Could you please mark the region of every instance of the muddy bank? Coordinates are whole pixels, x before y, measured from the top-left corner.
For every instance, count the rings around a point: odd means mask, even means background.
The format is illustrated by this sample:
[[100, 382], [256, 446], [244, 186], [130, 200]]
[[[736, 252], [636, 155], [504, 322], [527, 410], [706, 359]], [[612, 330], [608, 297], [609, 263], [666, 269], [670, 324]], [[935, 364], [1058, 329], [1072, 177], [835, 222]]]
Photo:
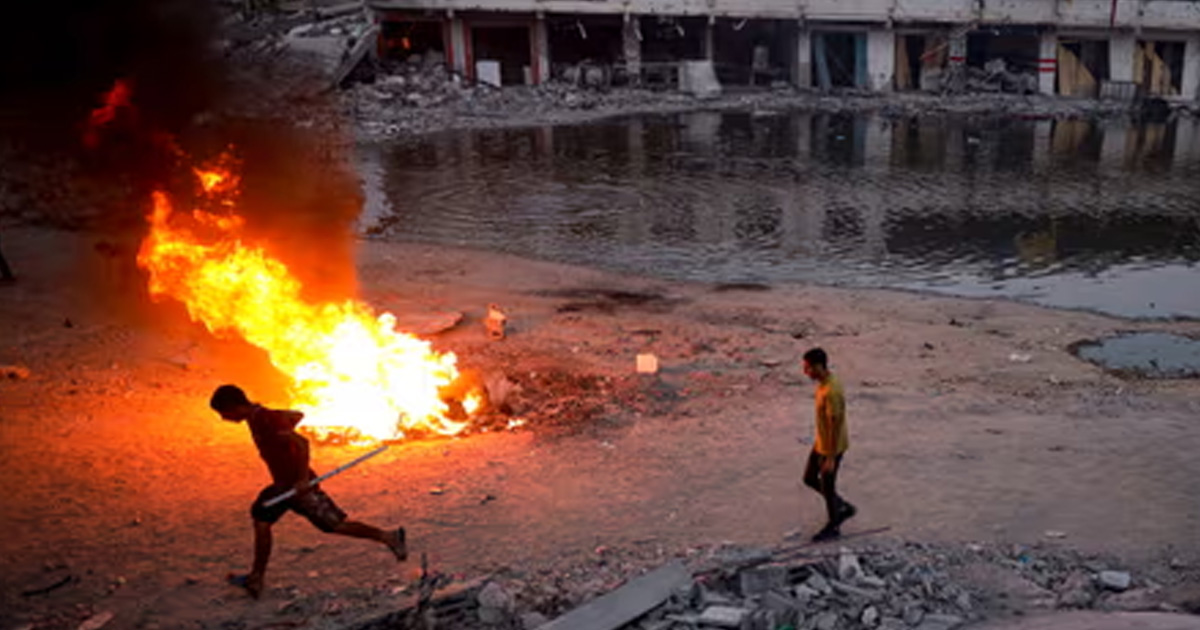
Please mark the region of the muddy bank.
[[[828, 348], [848, 390], [853, 437], [842, 489], [860, 507], [856, 528], [889, 526], [897, 539], [936, 542], [1053, 543], [1092, 553], [1111, 553], [1129, 570], [1170, 557], [1196, 562], [1197, 494], [1197, 381], [1122, 380], [1070, 355], [1069, 344], [1133, 328], [1197, 334], [1194, 322], [1143, 324], [990, 300], [936, 298], [892, 292], [806, 287], [727, 287], [639, 278], [476, 251], [367, 241], [360, 244], [359, 269], [363, 295], [381, 308], [462, 311], [465, 324], [434, 339], [438, 348], [455, 351], [465, 366], [501, 372], [529, 388], [525, 404], [573, 423], [405, 445], [326, 486], [349, 512], [370, 523], [407, 525], [414, 550], [427, 552], [436, 571], [463, 578], [518, 567], [582, 567], [597, 548], [640, 549], [637, 568], [712, 540], [771, 545], [791, 531], [813, 532], [822, 520], [819, 498], [797, 485], [811, 424], [811, 388], [795, 368], [798, 354], [814, 344]], [[0, 363], [25, 366], [28, 378], [0, 382], [0, 471], [10, 490], [0, 522], [3, 608], [43, 628], [74, 628], [90, 613], [114, 611], [113, 628], [250, 627], [288, 619], [287, 602], [327, 594], [384, 612], [414, 576], [414, 563], [397, 567], [381, 548], [328, 538], [294, 517], [280, 524], [267, 599], [254, 603], [221, 583], [225, 572], [244, 569], [249, 554], [248, 504], [266, 477], [243, 427], [220, 424], [204, 406], [214, 384], [239, 381], [265, 402], [283, 404], [282, 385], [259, 353], [188, 324], [175, 306], [147, 304], [136, 279], [98, 257], [87, 234], [24, 228], [5, 232], [6, 255], [23, 273], [0, 300]], [[509, 309], [512, 334], [504, 342], [487, 342], [480, 318], [492, 301]], [[663, 368], [656, 378], [632, 379], [636, 353], [656, 353]], [[589, 398], [587, 383], [630, 383], [634, 397]], [[316, 468], [325, 470], [353, 454], [338, 447], [321, 447], [314, 452]], [[20, 594], [58, 581], [66, 573], [73, 581], [42, 596]], [[650, 296], [645, 300], [613, 300], [612, 293]], [[332, 627], [343, 622], [335, 611], [319, 621]]]

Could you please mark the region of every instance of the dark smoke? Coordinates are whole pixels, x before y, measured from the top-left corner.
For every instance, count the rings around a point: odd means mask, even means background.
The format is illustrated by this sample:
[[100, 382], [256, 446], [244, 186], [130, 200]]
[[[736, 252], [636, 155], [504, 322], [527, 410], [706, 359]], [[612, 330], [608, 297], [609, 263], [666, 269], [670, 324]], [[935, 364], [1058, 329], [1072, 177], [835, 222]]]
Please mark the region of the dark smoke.
[[216, 49], [218, 17], [212, 3], [199, 0], [69, 0], [63, 3], [45, 2], [23, 3], [6, 22], [9, 26], [0, 41], [0, 103], [4, 110], [4, 131], [43, 149], [69, 150], [78, 141], [81, 123], [116, 79], [128, 79], [135, 86], [134, 101], [144, 116], [141, 126], [176, 133], [197, 113], [211, 107], [219, 97], [223, 73], [222, 60]]
[[[0, 40], [0, 161], [0, 219], [17, 217], [18, 223], [103, 231], [106, 239], [123, 239], [113, 255], [131, 258], [144, 229], [144, 217], [152, 190], [166, 187], [181, 193], [187, 189], [191, 161], [208, 161], [231, 147], [243, 164], [243, 210], [254, 233], [270, 238], [292, 269], [323, 296], [346, 294], [353, 289], [353, 250], [349, 230], [360, 206], [358, 185], [347, 165], [347, 146], [335, 125], [312, 130], [313, 111], [334, 112], [323, 97], [272, 94], [268, 88], [280, 69], [228, 61], [222, 24], [228, 21], [215, 2], [207, 0], [68, 0], [64, 3], [26, 2], [16, 16], [5, 16], [10, 27]], [[86, 121], [118, 78], [132, 86], [132, 107], [120, 113], [100, 134], [95, 147], [85, 146]], [[300, 129], [287, 116], [304, 116], [307, 129]], [[257, 104], [258, 112], [246, 116], [244, 103]]]

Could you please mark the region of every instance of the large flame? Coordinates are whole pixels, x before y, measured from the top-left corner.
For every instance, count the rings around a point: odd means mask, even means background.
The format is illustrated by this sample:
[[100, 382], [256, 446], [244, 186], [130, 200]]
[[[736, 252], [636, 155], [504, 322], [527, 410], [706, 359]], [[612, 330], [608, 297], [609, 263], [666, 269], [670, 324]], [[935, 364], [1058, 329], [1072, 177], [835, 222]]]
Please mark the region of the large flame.
[[[458, 377], [455, 355], [436, 353], [427, 342], [394, 329], [395, 317], [389, 313], [379, 314], [357, 299], [334, 303], [310, 303], [301, 297], [302, 285], [284, 264], [260, 248], [246, 242], [242, 230], [244, 222], [235, 210], [239, 183], [232, 160], [225, 156], [210, 168], [195, 170], [201, 207], [188, 214], [176, 212], [165, 192], [154, 193], [149, 234], [141, 245], [137, 263], [149, 272], [151, 295], [175, 298], [185, 305], [190, 316], [218, 335], [235, 334], [267, 352], [273, 365], [291, 379], [291, 405], [307, 414], [301, 426], [319, 433], [333, 433], [347, 438], [398, 439], [417, 432], [450, 435], [462, 432], [468, 424], [448, 418], [448, 406], [438, 394]], [[469, 411], [479, 404], [478, 395], [472, 394], [462, 405]]]

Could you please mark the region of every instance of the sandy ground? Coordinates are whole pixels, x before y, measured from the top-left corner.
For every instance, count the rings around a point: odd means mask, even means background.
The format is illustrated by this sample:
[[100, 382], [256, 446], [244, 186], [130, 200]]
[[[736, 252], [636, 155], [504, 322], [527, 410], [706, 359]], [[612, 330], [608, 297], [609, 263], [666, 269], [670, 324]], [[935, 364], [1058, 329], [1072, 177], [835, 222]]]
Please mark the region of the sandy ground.
[[[652, 559], [703, 541], [778, 542], [789, 530], [815, 530], [822, 520], [819, 498], [797, 486], [811, 424], [811, 387], [799, 374], [797, 359], [811, 345], [827, 348], [848, 392], [852, 442], [840, 485], [861, 510], [852, 529], [890, 525], [898, 538], [1035, 542], [1052, 530], [1066, 534], [1058, 543], [1120, 555], [1132, 566], [1170, 556], [1200, 558], [1200, 457], [1197, 382], [1124, 382], [1070, 356], [1069, 343], [1119, 330], [1150, 329], [1200, 333], [1200, 323], [1138, 323], [997, 301], [962, 300], [894, 292], [792, 287], [752, 290], [655, 281], [474, 251], [364, 241], [358, 254], [362, 291], [383, 307], [398, 300], [467, 314], [464, 325], [437, 338], [437, 347], [458, 352], [464, 364], [526, 380], [535, 373], [610, 378], [641, 393], [638, 406], [612, 405], [576, 424], [402, 445], [325, 485], [342, 506], [362, 521], [408, 526], [412, 546], [441, 571], [472, 576], [506, 566], [547, 566], [602, 546], [640, 549]], [[295, 516], [281, 522], [267, 596], [255, 603], [221, 583], [226, 571], [245, 569], [250, 554], [249, 504], [267, 477], [244, 427], [219, 422], [205, 405], [215, 384], [238, 381], [266, 403], [280, 403], [280, 383], [259, 353], [234, 340], [214, 340], [169, 304], [149, 306], [135, 276], [94, 250], [94, 236], [21, 227], [4, 232], [5, 252], [22, 279], [0, 289], [0, 364], [26, 364], [31, 378], [0, 382], [0, 471], [6, 494], [0, 521], [0, 627], [73, 627], [95, 611], [116, 613], [106, 628], [278, 628], [280, 607], [299, 593], [335, 592], [365, 608], [388, 609], [392, 589], [412, 579], [415, 563], [397, 566], [380, 546], [326, 537]], [[487, 343], [480, 319], [488, 302], [504, 304], [514, 323], [508, 341]], [[664, 366], [658, 378], [631, 378], [636, 352], [655, 352]], [[316, 468], [326, 469], [353, 455], [347, 448], [323, 447], [315, 450]], [[68, 575], [78, 579], [46, 595], [20, 595]], [[603, 298], [613, 290], [646, 294], [641, 304]]]

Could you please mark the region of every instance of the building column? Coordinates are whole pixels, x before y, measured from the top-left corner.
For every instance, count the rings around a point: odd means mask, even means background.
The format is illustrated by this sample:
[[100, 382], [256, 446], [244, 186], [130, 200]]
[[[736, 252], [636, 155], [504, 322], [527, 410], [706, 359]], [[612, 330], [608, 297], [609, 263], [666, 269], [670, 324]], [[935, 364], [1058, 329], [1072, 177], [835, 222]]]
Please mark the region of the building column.
[[1136, 41], [1135, 35], [1129, 34], [1117, 34], [1109, 40], [1109, 73], [1111, 81], [1128, 82], [1133, 81], [1134, 64]]
[[890, 29], [884, 30], [874, 29], [867, 33], [867, 56], [869, 88], [879, 92], [890, 92], [894, 87], [896, 41], [894, 32]]
[[1183, 68], [1183, 75], [1181, 79], [1181, 95], [1184, 100], [1193, 101], [1200, 97], [1200, 60], [1200, 38], [1194, 37], [1189, 37], [1185, 45]]
[[965, 88], [967, 49], [967, 34], [957, 32], [951, 34], [948, 39], [947, 71], [941, 87], [953, 93], [962, 92]]
[[1057, 48], [1058, 44], [1056, 33], [1049, 31], [1041, 33], [1039, 52], [1039, 93], [1050, 95], [1055, 94], [1055, 84], [1057, 69]]
[[530, 28], [532, 55], [531, 83], [535, 85], [540, 85], [548, 81], [551, 75], [551, 65], [548, 37], [548, 28], [544, 16], [540, 15], [534, 21]]
[[792, 79], [796, 88], [804, 89], [812, 87], [812, 41], [810, 32], [803, 22], [798, 22], [795, 43]]
[[450, 58], [450, 65], [452, 70], [465, 77], [469, 76], [467, 57], [467, 27], [461, 18], [449, 18], [448, 23], [449, 35], [448, 54]]
[[627, 75], [631, 85], [640, 85], [641, 81], [642, 53], [642, 36], [640, 26], [640, 18], [635, 15], [631, 15], [627, 13], [624, 18], [623, 35], [623, 50]]

